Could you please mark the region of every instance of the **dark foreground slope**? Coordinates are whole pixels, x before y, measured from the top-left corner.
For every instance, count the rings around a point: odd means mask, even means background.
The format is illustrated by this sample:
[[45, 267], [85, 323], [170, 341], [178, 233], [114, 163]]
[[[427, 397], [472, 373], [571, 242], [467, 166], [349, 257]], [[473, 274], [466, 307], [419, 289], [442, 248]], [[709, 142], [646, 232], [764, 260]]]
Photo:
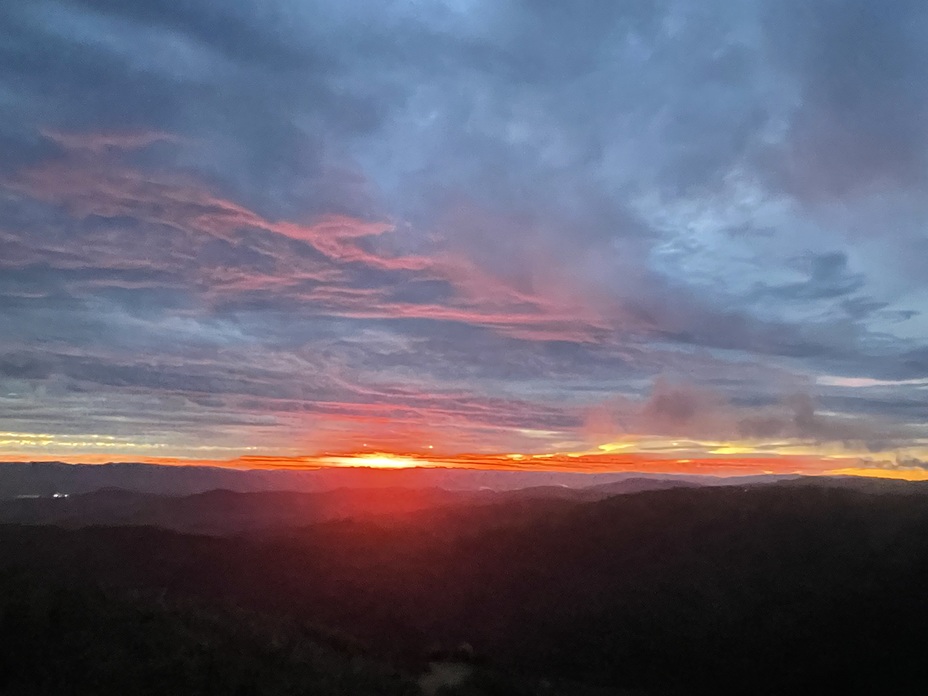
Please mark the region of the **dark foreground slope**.
[[150, 595], [105, 592], [79, 582], [61, 584], [36, 575], [8, 572], [0, 575], [0, 629], [4, 637], [0, 660], [0, 693], [9, 696], [116, 696], [137, 695], [296, 696], [300, 694], [378, 696], [408, 696], [420, 693], [413, 680], [359, 653], [350, 642], [295, 621], [226, 608], [203, 607]]
[[196, 537], [149, 528], [89, 528], [71, 531], [47, 527], [0, 527], [0, 567], [23, 569], [64, 583], [89, 580], [112, 587], [162, 590], [166, 597], [194, 597], [222, 606], [243, 607], [330, 625], [355, 636], [375, 654], [408, 665], [430, 645], [468, 641], [496, 665], [522, 673], [660, 693], [781, 693], [818, 687], [828, 691], [921, 693], [926, 679], [924, 628], [928, 623], [928, 499], [916, 491], [878, 494], [812, 486], [772, 486], [746, 490], [729, 488], [681, 489], [614, 497], [600, 502], [534, 499], [315, 525], [297, 530], [231, 538]]

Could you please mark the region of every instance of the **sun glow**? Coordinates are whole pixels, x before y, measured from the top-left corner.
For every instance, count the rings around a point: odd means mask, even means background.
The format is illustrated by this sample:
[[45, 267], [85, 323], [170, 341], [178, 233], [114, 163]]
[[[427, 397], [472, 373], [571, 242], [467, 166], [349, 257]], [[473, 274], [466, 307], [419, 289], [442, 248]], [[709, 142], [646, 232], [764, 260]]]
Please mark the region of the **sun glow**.
[[[98, 464], [122, 462], [174, 465], [222, 466], [240, 469], [278, 469], [361, 468], [387, 470], [426, 468], [500, 469], [518, 471], [556, 471], [594, 473], [627, 472], [698, 474], [725, 476], [756, 474], [854, 475], [921, 480], [928, 478], [925, 468], [905, 463], [928, 461], [928, 440], [918, 442], [919, 446], [880, 455], [844, 444], [785, 439], [777, 441], [727, 441], [626, 435], [616, 440], [581, 449], [569, 448], [553, 452], [453, 452], [422, 437], [417, 444], [393, 452], [385, 444], [364, 442], [355, 450], [344, 449], [303, 455], [296, 450], [258, 454], [256, 445], [238, 448], [217, 446], [167, 447], [145, 452], [153, 443], [128, 441], [109, 434], [62, 435], [5, 431], [0, 432], [0, 462], [50, 461], [58, 457], [71, 463]], [[222, 458], [228, 452], [238, 456]]]
[[426, 465], [425, 461], [415, 458], [376, 452], [378, 453], [368, 453], [346, 456], [332, 456], [320, 458], [327, 464], [344, 467], [366, 467], [384, 469], [392, 469], [409, 468]]

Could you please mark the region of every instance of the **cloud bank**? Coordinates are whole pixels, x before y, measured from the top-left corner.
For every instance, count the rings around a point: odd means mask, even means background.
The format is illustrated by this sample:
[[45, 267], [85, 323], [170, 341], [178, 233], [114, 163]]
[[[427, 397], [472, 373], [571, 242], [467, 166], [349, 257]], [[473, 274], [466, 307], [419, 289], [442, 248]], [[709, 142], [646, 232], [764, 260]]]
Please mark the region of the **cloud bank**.
[[287, 456], [370, 446], [392, 451], [501, 452], [581, 451], [618, 438], [741, 442], [762, 453], [800, 447], [867, 452], [890, 461], [927, 460], [928, 370], [928, 237], [926, 9], [922, 3], [822, 2], [482, 2], [118, 2], [112, 0], [0, 3], [0, 415], [10, 433], [4, 452], [70, 452], [65, 443], [123, 442], [125, 457], [144, 444], [168, 457]]

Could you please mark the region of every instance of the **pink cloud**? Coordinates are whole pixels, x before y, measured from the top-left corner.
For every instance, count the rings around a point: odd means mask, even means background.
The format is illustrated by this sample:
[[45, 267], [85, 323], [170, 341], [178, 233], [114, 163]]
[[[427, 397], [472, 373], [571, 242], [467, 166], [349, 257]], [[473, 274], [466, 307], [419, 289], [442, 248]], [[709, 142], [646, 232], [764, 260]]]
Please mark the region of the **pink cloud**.
[[144, 148], [158, 142], [181, 143], [185, 140], [178, 135], [159, 131], [80, 133], [68, 133], [50, 129], [41, 129], [41, 135], [68, 150], [80, 152], [85, 151], [93, 153], [100, 153], [109, 149], [124, 150], [131, 150]]
[[[112, 237], [96, 257], [118, 264], [118, 254], [132, 248], [145, 252], [138, 260], [168, 264], [165, 248], [177, 258], [189, 258], [209, 297], [218, 302], [241, 293], [283, 294], [328, 312], [354, 318], [406, 318], [456, 322], [480, 326], [514, 338], [530, 341], [598, 342], [619, 324], [631, 325], [631, 319], [614, 306], [590, 298], [589, 294], [570, 286], [574, 282], [551, 271], [548, 277], [540, 277], [529, 287], [521, 287], [477, 265], [460, 251], [431, 256], [380, 253], [377, 242], [394, 232], [394, 226], [387, 221], [364, 220], [344, 215], [323, 215], [308, 223], [270, 219], [240, 204], [217, 195], [190, 177], [169, 172], [142, 172], [127, 165], [108, 151], [172, 138], [160, 133], [112, 134], [64, 134], [50, 131], [47, 135], [71, 149], [103, 152], [102, 156], [91, 158], [70, 156], [27, 168], [2, 185], [20, 194], [67, 209], [75, 217], [131, 218], [143, 224], [138, 234], [147, 234], [150, 247], [141, 248], [139, 239], [129, 245], [128, 232], [104, 232]], [[356, 287], [354, 271], [366, 269], [408, 274], [411, 279], [448, 281], [456, 295], [442, 302], [402, 302], [390, 298], [390, 287]], [[209, 238], [259, 245], [261, 253], [279, 261], [272, 273], [201, 262], [197, 247]], [[322, 258], [291, 258], [274, 240], [294, 240], [312, 247]], [[256, 233], [267, 235], [264, 240], [245, 236]], [[163, 243], [154, 240], [158, 230], [165, 238]]]

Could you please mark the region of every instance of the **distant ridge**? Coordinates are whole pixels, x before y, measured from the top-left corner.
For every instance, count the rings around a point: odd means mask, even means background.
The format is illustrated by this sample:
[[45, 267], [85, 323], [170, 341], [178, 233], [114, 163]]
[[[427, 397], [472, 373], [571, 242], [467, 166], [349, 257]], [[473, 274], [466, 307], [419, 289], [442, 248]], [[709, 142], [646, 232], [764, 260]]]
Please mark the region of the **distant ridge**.
[[[428, 468], [381, 470], [357, 468], [331, 468], [304, 470], [235, 469], [200, 465], [160, 465], [136, 463], [115, 463], [92, 465], [57, 462], [34, 462], [30, 463], [0, 463], [0, 499], [27, 496], [50, 497], [56, 493], [74, 495], [110, 488], [161, 495], [184, 496], [220, 489], [238, 492], [259, 492], [280, 491], [311, 492], [360, 487], [443, 488], [447, 490], [514, 490], [531, 487], [550, 486], [573, 488], [617, 484], [631, 480], [677, 482], [681, 484], [739, 485], [785, 478], [769, 476], [728, 478], [634, 472], [589, 474], [572, 472]], [[654, 487], [639, 483], [644, 489]]]
[[[305, 472], [253, 471], [164, 467], [141, 464], [78, 466], [56, 463], [41, 465], [0, 465], [0, 475], [7, 466], [20, 476], [16, 485], [31, 492], [0, 497], [0, 523], [50, 524], [68, 527], [105, 526], [154, 526], [183, 532], [226, 535], [264, 530], [294, 528], [329, 521], [399, 515], [434, 509], [503, 504], [516, 508], [537, 503], [566, 506], [594, 503], [613, 497], [684, 489], [741, 488], [746, 491], [775, 485], [781, 489], [817, 488], [826, 491], [841, 489], [870, 494], [928, 492], [925, 484], [850, 477], [791, 477], [781, 481], [770, 477], [671, 477], [637, 474], [615, 474], [604, 484], [601, 476], [561, 475], [556, 473], [492, 472], [465, 470], [369, 471], [347, 470], [322, 470]], [[552, 482], [566, 479], [573, 485]], [[82, 492], [80, 487], [92, 487], [96, 489]], [[38, 473], [30, 480], [25, 474]]]

